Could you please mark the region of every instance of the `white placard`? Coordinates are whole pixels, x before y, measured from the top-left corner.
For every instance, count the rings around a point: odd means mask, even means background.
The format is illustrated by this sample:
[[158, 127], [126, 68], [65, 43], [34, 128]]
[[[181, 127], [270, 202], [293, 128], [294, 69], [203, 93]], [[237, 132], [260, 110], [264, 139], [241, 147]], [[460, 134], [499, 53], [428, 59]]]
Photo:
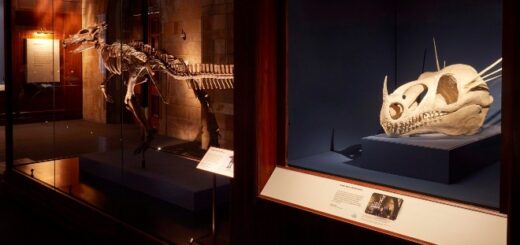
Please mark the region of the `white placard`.
[[37, 83], [60, 82], [60, 48], [58, 39], [27, 39], [27, 83]]
[[216, 174], [223, 175], [228, 177], [233, 178], [233, 169], [234, 169], [233, 165], [234, 161], [233, 160], [234, 152], [230, 150], [223, 149], [214, 147], [210, 147], [200, 162], [197, 166], [197, 169], [208, 171]]
[[400, 194], [308, 174], [283, 168], [277, 167], [274, 171], [260, 195], [285, 203], [289, 203], [364, 225], [421, 241], [437, 244], [507, 244], [507, 217], [497, 212], [475, 210]]

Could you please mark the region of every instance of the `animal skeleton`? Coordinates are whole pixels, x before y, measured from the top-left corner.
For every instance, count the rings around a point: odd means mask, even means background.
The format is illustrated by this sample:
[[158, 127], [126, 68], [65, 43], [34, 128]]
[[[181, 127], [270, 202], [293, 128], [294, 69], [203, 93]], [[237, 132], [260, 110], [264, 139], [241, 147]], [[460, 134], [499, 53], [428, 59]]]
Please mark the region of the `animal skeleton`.
[[177, 80], [185, 80], [194, 91], [197, 97], [210, 116], [208, 120], [212, 125], [208, 126], [210, 133], [210, 144], [218, 147], [218, 126], [210, 108], [208, 95], [204, 90], [213, 89], [233, 89], [233, 65], [205, 64], [188, 64], [182, 59], [161, 51], [156, 50], [149, 45], [141, 42], [132, 42], [128, 44], [117, 42], [108, 45], [100, 34], [108, 28], [104, 22], [81, 30], [63, 41], [64, 48], [74, 46], [75, 48], [72, 52], [79, 53], [93, 48], [97, 49], [103, 61], [103, 65], [111, 74], [100, 84], [100, 88], [106, 101], [113, 103], [111, 96], [106, 92], [106, 86], [114, 75], [120, 75], [124, 72], [128, 72], [128, 78], [125, 82], [127, 88], [124, 100], [127, 109], [131, 111], [143, 130], [143, 143], [136, 149], [135, 153], [143, 152], [147, 150], [157, 131], [152, 128], [143, 112], [139, 108], [138, 100], [135, 95], [135, 87], [149, 81], [156, 87], [163, 102], [167, 104], [158, 87], [154, 77], [157, 72], [162, 72]]
[[477, 133], [482, 125], [493, 101], [493, 97], [489, 93], [487, 82], [498, 78], [502, 75], [495, 75], [503, 69], [488, 72], [497, 65], [502, 61], [502, 57], [479, 73], [473, 67], [463, 64], [450, 65], [441, 69], [438, 61], [436, 45], [434, 40], [437, 70], [436, 72], [423, 72], [418, 79], [405, 84], [399, 87], [390, 95], [387, 89], [387, 77], [385, 76], [383, 87], [383, 102], [380, 114], [380, 123], [387, 135], [392, 136], [402, 136], [429, 133], [441, 133], [447, 135], [472, 135]]

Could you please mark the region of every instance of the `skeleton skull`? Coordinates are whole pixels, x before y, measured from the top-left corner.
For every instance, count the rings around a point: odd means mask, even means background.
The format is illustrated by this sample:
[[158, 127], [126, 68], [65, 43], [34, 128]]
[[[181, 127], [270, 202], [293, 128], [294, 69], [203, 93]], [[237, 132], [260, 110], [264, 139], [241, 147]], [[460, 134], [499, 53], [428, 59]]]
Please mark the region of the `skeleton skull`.
[[75, 46], [76, 48], [71, 52], [78, 53], [98, 46], [101, 40], [100, 33], [107, 29], [107, 24], [103, 22], [103, 23], [90, 26], [86, 28], [82, 29], [75, 34], [70, 36], [63, 41], [63, 46], [66, 48], [70, 46]]
[[493, 99], [486, 83], [472, 66], [461, 64], [448, 66], [436, 72], [426, 72], [420, 75], [418, 79], [398, 87], [392, 94], [388, 94], [386, 76], [383, 87], [383, 102], [380, 114], [380, 122], [386, 134], [390, 136], [402, 136], [429, 133], [440, 133], [448, 135], [472, 135], [478, 132], [483, 123]]

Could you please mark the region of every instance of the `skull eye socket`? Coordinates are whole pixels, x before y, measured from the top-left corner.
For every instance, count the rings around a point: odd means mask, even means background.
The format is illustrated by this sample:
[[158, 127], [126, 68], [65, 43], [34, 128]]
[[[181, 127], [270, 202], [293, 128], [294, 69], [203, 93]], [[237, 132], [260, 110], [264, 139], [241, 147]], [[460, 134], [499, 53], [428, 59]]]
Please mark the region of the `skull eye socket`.
[[[417, 99], [421, 100], [427, 92], [428, 88], [423, 84], [415, 84], [407, 89], [403, 94], [402, 97], [404, 101], [406, 98], [413, 99]], [[417, 102], [420, 103], [420, 101]]]
[[391, 118], [395, 120], [400, 118], [403, 112], [403, 108], [402, 104], [398, 103], [392, 103], [390, 106], [390, 114]]
[[89, 30], [85, 29], [83, 29], [79, 31], [79, 34], [85, 34], [89, 32]]
[[428, 90], [427, 86], [421, 83], [419, 83], [410, 87], [406, 90], [405, 91], [402, 96], [403, 102], [407, 107], [408, 109], [412, 109], [413, 111], [413, 108], [418, 106], [426, 95], [428, 91]]
[[454, 76], [450, 74], [445, 74], [440, 78], [438, 82], [437, 93], [439, 95], [443, 98], [446, 104], [451, 104], [457, 102], [459, 93], [458, 90], [457, 86], [457, 82]]

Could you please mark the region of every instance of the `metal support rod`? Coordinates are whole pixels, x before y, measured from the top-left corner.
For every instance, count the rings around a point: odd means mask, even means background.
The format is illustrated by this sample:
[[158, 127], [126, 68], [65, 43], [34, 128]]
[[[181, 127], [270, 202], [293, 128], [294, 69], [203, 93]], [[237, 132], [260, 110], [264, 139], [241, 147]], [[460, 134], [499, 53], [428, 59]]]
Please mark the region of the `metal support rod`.
[[[145, 44], [149, 44], [153, 47], [154, 44], [150, 42], [149, 23], [150, 16], [149, 13], [150, 11], [149, 0], [141, 0], [141, 15], [142, 37], [143, 41]], [[148, 106], [149, 100], [149, 92], [150, 94], [148, 83], [143, 83], [141, 86], [141, 97], [140, 99], [141, 103], [141, 107], [144, 109], [150, 107]], [[148, 114], [147, 116], [148, 111], [145, 110], [145, 119], [148, 120]], [[150, 76], [152, 76], [151, 73]]]
[[4, 46], [5, 54], [4, 52], [5, 74], [5, 107], [6, 121], [5, 132], [6, 170], [10, 171], [13, 167], [13, 163], [14, 159], [13, 153], [14, 149], [13, 144], [13, 110], [14, 106], [13, 93], [13, 85], [12, 56], [12, 36], [11, 32], [12, 18], [12, 11], [11, 1], [4, 1]]
[[213, 180], [212, 199], [212, 231], [211, 235], [213, 240], [213, 244], [217, 243], [216, 242], [216, 191], [217, 187], [216, 180], [216, 174], [213, 174]]

